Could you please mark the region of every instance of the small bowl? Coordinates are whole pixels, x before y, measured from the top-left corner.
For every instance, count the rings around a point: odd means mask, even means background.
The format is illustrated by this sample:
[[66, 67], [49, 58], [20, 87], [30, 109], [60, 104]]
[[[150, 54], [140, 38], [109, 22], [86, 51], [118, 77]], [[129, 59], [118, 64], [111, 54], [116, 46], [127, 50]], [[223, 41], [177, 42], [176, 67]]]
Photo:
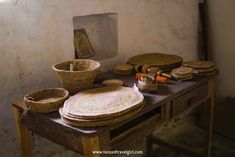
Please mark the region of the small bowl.
[[156, 91], [158, 88], [158, 84], [156, 81], [155, 83], [147, 82], [140, 80], [138, 80], [138, 88], [143, 91], [147, 91], [152, 92]]

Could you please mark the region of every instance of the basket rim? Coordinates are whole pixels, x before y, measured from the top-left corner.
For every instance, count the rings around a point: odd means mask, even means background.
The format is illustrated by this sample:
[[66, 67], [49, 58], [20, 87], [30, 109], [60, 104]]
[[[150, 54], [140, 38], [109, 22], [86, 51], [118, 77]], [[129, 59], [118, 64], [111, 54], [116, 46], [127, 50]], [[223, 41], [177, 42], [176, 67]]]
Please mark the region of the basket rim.
[[[100, 68], [100, 63], [97, 61], [90, 59], [75, 59], [73, 60], [68, 60], [63, 62], [57, 63], [53, 65], [52, 66], [53, 69], [57, 72], [72, 73], [81, 73], [88, 72], [92, 71], [97, 70]], [[58, 64], [63, 64], [68, 62], [79, 61], [79, 60], [90, 61], [94, 62], [98, 65], [97, 66], [91, 69], [80, 71], [76, 71], [62, 70], [56, 68], [55, 66], [60, 65]]]
[[28, 97], [32, 94], [44, 91], [49, 91], [47, 90], [51, 91], [49, 90], [55, 90], [64, 92], [65, 95], [62, 97], [60, 97], [55, 101], [53, 103], [66, 99], [68, 96], [69, 98], [69, 93], [66, 89], [62, 88], [45, 88], [47, 89], [43, 89], [34, 91], [27, 93], [24, 97], [24, 102], [28, 101], [26, 102], [30, 103], [34, 103], [35, 105], [44, 104], [48, 104], [48, 102], [44, 103], [40, 102], [38, 102], [31, 100], [27, 99], [27, 97]]

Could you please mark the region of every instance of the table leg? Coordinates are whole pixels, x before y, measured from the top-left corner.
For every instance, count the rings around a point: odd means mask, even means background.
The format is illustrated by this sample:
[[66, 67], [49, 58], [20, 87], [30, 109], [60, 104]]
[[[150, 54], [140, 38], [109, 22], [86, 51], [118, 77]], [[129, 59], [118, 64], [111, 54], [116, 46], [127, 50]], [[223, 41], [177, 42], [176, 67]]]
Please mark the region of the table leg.
[[161, 106], [161, 119], [164, 120], [169, 120], [171, 117], [171, 102], [167, 102], [167, 103]]
[[23, 157], [32, 157], [31, 142], [29, 129], [23, 126], [22, 125], [20, 121], [21, 116], [23, 111], [21, 111], [23, 110], [18, 108], [13, 106], [14, 107], [12, 107], [15, 120], [17, 132], [18, 138], [20, 149], [20, 156]]
[[209, 117], [208, 123], [206, 137], [206, 157], [211, 157], [211, 150], [212, 142], [213, 126], [213, 114], [214, 102], [213, 98], [210, 98], [208, 106], [208, 119]]
[[153, 150], [153, 148], [152, 137], [151, 139], [152, 135], [150, 135], [146, 137], [146, 144], [147, 142], [146, 151], [146, 157], [150, 156]]
[[109, 136], [108, 132], [106, 132], [102, 134], [98, 134], [94, 136], [88, 137], [82, 137], [83, 151], [84, 157], [101, 157], [105, 155], [106, 154], [102, 151], [108, 150], [110, 149], [109, 144]]
[[214, 110], [215, 94], [215, 80], [213, 79], [209, 81], [209, 90], [208, 94], [209, 92], [210, 97], [208, 105], [208, 124], [207, 129], [206, 142], [207, 146], [206, 147], [206, 157], [211, 157], [211, 149], [212, 143], [213, 127], [213, 118]]

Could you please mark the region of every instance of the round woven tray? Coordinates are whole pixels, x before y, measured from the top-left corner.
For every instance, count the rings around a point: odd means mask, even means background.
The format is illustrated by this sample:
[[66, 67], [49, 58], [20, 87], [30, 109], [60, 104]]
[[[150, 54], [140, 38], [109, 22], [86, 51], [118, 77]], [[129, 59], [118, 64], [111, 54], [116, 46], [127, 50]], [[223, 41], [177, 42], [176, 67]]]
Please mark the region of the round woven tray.
[[140, 92], [128, 87], [118, 86], [107, 86], [105, 87], [97, 88], [88, 90], [78, 93], [75, 95], [69, 98], [64, 104], [63, 110], [69, 115], [80, 118], [87, 119], [103, 118], [108, 117], [113, 117], [125, 114], [127, 112], [132, 109], [142, 105], [143, 100], [143, 96]]
[[193, 69], [189, 67], [187, 67], [181, 66], [181, 67], [173, 69], [171, 72], [171, 75], [175, 78], [179, 80], [189, 80], [193, 78], [193, 73], [192, 75]]
[[214, 71], [215, 71], [215, 67], [213, 66], [212, 68], [202, 69], [195, 70], [199, 73], [210, 73]]
[[68, 91], [62, 88], [49, 88], [51, 89], [46, 89], [33, 92], [30, 93], [25, 95], [24, 98], [24, 102], [25, 104], [28, 109], [34, 112], [46, 113], [56, 111], [63, 105], [64, 101], [68, 99], [69, 95]]
[[209, 61], [188, 61], [190, 62], [185, 62], [184, 61], [183, 66], [187, 66], [192, 68], [195, 69], [205, 69], [212, 68], [214, 66], [213, 62]]
[[[74, 94], [80, 91], [90, 88], [90, 87], [95, 79], [96, 76], [101, 72], [100, 67], [100, 63], [96, 61], [88, 59], [78, 59], [76, 60], [68, 61], [61, 63], [53, 65], [53, 69], [56, 71], [62, 87], [69, 91], [70, 94]], [[72, 70], [70, 70], [70, 66], [72, 65]]]
[[173, 69], [171, 72], [172, 74], [177, 75], [187, 75], [192, 74], [193, 70], [193, 69], [189, 67], [185, 67], [181, 66], [181, 67]]
[[133, 72], [133, 66], [128, 64], [120, 64], [116, 66], [115, 66], [113, 70], [114, 73], [121, 75], [131, 75]]
[[205, 73], [195, 73], [194, 76], [202, 77], [203, 76], [212, 76], [216, 74], [216, 73], [215, 69], [214, 71]]
[[141, 111], [144, 105], [142, 103], [142, 106], [141, 106], [135, 110], [128, 112], [124, 115], [119, 116], [115, 117], [112, 117], [101, 119], [88, 120], [76, 118], [72, 118], [63, 113], [63, 109], [62, 108], [59, 110], [61, 117], [66, 124], [74, 126], [87, 127], [91, 127], [100, 126], [109, 125], [121, 122], [125, 120], [129, 119], [134, 116]]
[[134, 65], [143, 65], [148, 64], [152, 66], [156, 66], [162, 69], [170, 69], [176, 67], [182, 63], [183, 59], [180, 57], [176, 55], [163, 54], [157, 53], [145, 53], [147, 54], [143, 54], [131, 57], [130, 59], [129, 57], [128, 63]]
[[106, 86], [115, 85], [122, 86], [123, 85], [123, 81], [119, 79], [109, 79], [102, 82], [102, 84]]

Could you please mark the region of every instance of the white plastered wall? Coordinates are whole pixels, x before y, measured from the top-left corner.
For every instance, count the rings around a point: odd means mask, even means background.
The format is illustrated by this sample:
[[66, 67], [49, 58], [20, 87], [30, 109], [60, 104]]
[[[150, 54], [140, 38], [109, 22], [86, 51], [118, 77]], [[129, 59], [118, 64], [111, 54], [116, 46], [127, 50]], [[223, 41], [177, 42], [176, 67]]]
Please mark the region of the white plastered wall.
[[[197, 0], [17, 0], [13, 1], [9, 0], [1, 0], [0, 5], [0, 96], [0, 140], [2, 144], [0, 150], [3, 156], [18, 156], [18, 150], [15, 129], [11, 111], [11, 102], [15, 99], [21, 97], [27, 92], [43, 88], [59, 86], [55, 73], [51, 69], [52, 64], [73, 58], [73, 28], [72, 17], [100, 13], [107, 13], [111, 12], [118, 13], [118, 47], [119, 55], [113, 58], [100, 61], [104, 70], [108, 70], [118, 63], [125, 63], [130, 56], [141, 53], [148, 52], [156, 52], [177, 54], [185, 58], [186, 60], [195, 59], [197, 55], [197, 39], [198, 21]], [[63, 148], [37, 137], [34, 150], [35, 156], [62, 156], [67, 153]]]

